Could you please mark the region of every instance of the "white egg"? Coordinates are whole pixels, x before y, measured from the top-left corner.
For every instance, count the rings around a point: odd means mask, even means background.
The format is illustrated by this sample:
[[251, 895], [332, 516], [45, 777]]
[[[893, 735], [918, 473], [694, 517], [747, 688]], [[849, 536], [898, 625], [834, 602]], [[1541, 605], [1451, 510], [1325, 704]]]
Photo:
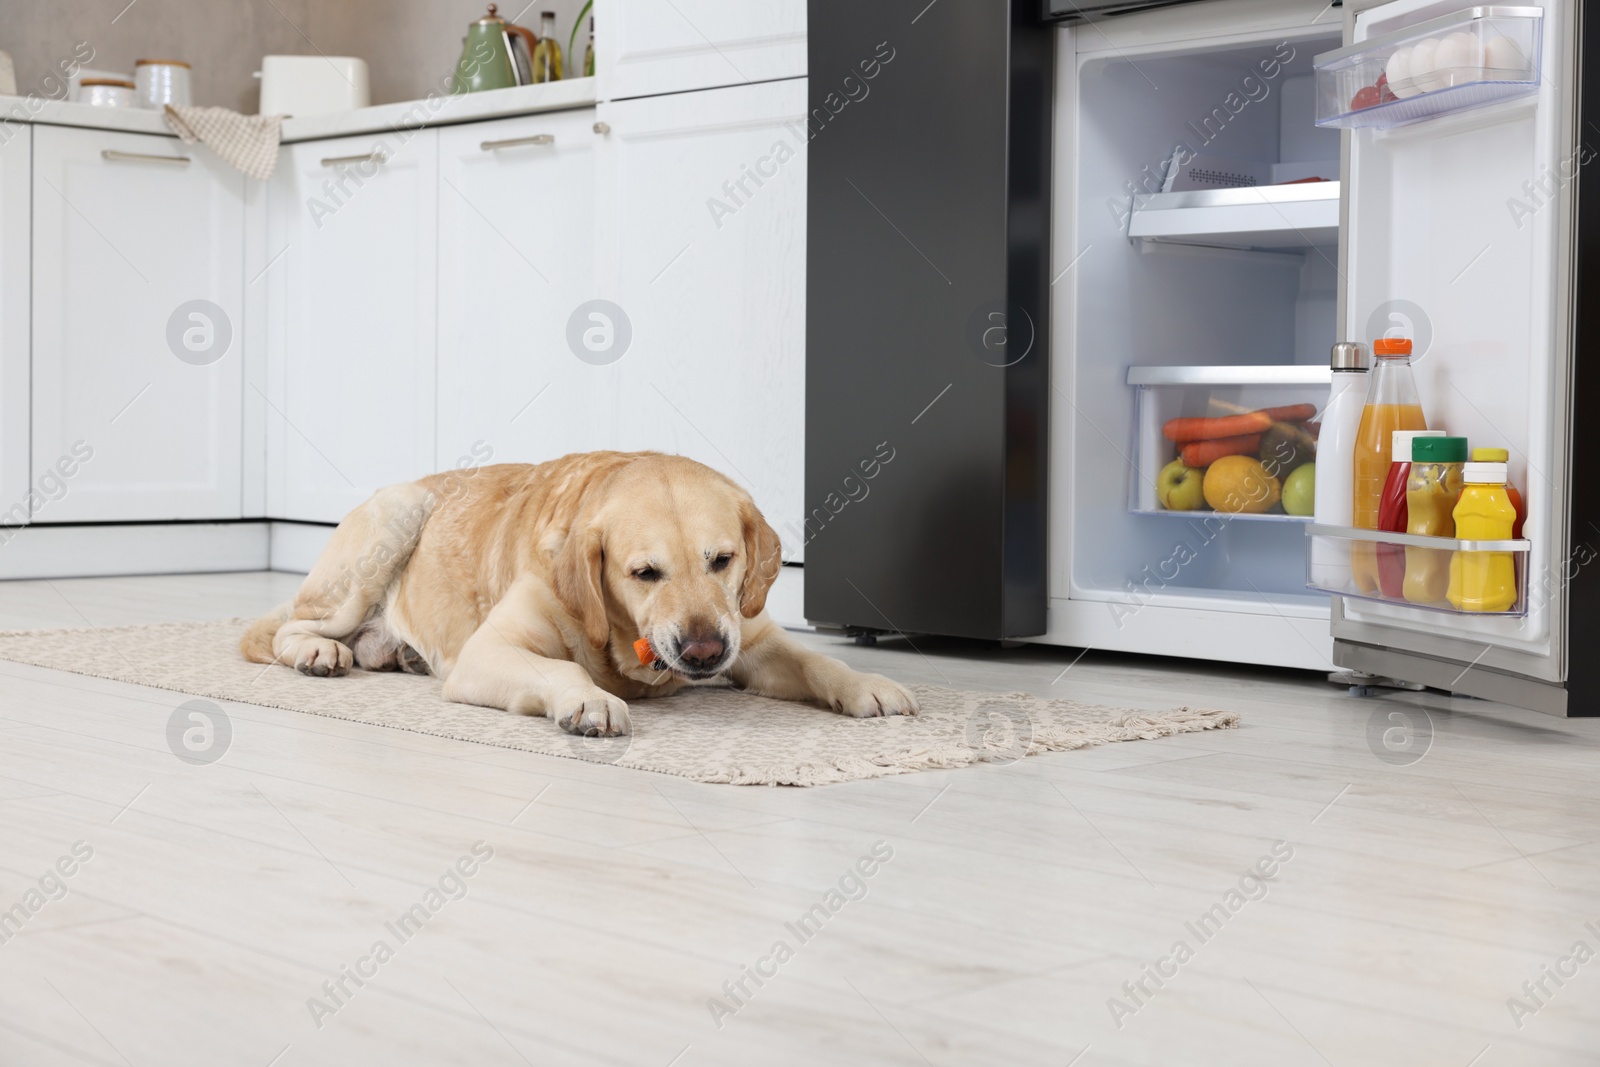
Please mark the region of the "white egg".
[[1433, 75], [1438, 66], [1437, 57], [1440, 42], [1436, 39], [1427, 38], [1413, 46], [1410, 61], [1410, 74], [1414, 87], [1414, 93], [1430, 91], [1441, 86], [1441, 81]]
[[1481, 80], [1484, 63], [1484, 50], [1478, 38], [1472, 34], [1464, 32], [1455, 32], [1440, 40], [1435, 59], [1437, 73], [1436, 80], [1441, 81], [1441, 86], [1458, 85]]
[[1408, 86], [1411, 78], [1411, 62], [1412, 48], [1402, 47], [1394, 52], [1389, 59], [1386, 66], [1387, 83], [1394, 94], [1402, 98], [1415, 95], [1419, 91]]
[[1485, 47], [1485, 67], [1497, 71], [1514, 71], [1525, 76], [1529, 70], [1528, 60], [1517, 43], [1505, 36], [1491, 31]]

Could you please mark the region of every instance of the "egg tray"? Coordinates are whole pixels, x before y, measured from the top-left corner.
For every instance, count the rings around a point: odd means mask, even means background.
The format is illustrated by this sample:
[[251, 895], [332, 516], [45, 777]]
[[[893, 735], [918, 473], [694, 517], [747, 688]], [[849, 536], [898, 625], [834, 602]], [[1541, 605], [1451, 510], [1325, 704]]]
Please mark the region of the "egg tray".
[[[1469, 110], [1537, 93], [1541, 80], [1543, 10], [1536, 7], [1475, 7], [1317, 57], [1317, 126], [1358, 129], [1390, 129], [1442, 115]], [[1418, 53], [1428, 56], [1424, 70], [1410, 69]], [[1355, 106], [1359, 94], [1372, 98], [1366, 106]], [[1389, 82], [1389, 75], [1402, 71], [1407, 75]]]

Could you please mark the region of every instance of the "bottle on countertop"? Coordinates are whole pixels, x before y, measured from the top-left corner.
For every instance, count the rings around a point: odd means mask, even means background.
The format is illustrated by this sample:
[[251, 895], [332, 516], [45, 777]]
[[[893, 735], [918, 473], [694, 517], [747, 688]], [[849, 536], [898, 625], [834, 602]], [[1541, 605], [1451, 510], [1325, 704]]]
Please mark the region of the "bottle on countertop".
[[[1453, 513], [1456, 538], [1468, 541], [1510, 541], [1518, 514], [1506, 490], [1507, 468], [1505, 462], [1475, 461], [1464, 464], [1462, 493]], [[1517, 599], [1515, 566], [1510, 551], [1457, 550], [1451, 557], [1447, 595], [1449, 602], [1461, 611], [1492, 613], [1509, 611]]]
[[542, 83], [563, 80], [563, 60], [561, 48], [556, 37], [556, 17], [554, 12], [546, 11], [541, 13], [539, 36], [533, 55], [533, 83]]
[[[1413, 450], [1416, 439], [1423, 437], [1444, 437], [1444, 430], [1397, 430], [1392, 435], [1392, 460], [1380, 503], [1378, 530], [1386, 532], [1408, 533], [1408, 482], [1413, 466]], [[1401, 545], [1378, 543], [1376, 547], [1379, 588], [1385, 598], [1403, 600], [1406, 571], [1406, 553]]]
[[[1420, 430], [1428, 428], [1411, 370], [1412, 343], [1408, 338], [1378, 338], [1373, 345], [1374, 363], [1356, 437], [1352, 470], [1352, 527], [1378, 530], [1379, 507], [1392, 460], [1393, 433], [1397, 430]], [[1372, 542], [1355, 542], [1352, 546], [1352, 576], [1358, 590], [1367, 594], [1379, 589], [1376, 547]]]
[[[1453, 512], [1462, 490], [1462, 470], [1468, 455], [1467, 438], [1439, 436], [1413, 442], [1411, 468], [1406, 488], [1408, 514], [1406, 533], [1450, 539], [1456, 536]], [[1403, 594], [1405, 600], [1421, 604], [1437, 604], [1446, 598], [1452, 554], [1449, 550], [1407, 546], [1405, 550]]]

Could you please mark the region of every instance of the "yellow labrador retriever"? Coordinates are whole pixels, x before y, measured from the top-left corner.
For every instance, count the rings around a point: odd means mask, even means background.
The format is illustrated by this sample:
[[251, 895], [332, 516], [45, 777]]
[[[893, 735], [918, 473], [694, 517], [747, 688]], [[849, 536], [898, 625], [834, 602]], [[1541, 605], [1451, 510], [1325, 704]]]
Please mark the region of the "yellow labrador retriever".
[[[338, 676], [352, 668], [431, 673], [443, 679], [445, 699], [552, 718], [567, 732], [606, 737], [631, 731], [626, 700], [671, 694], [685, 685], [724, 675], [743, 690], [784, 699], [813, 701], [855, 717], [916, 714], [917, 702], [905, 688], [882, 676], [862, 673], [798, 645], [765, 615], [765, 599], [781, 565], [779, 540], [746, 492], [725, 477], [688, 458], [651, 453], [575, 454], [539, 465], [506, 464], [446, 473], [381, 490], [342, 521], [294, 600], [256, 623], [240, 643], [247, 659], [290, 664], [309, 676]], [[654, 662], [642, 664], [634, 643], [645, 637]]]

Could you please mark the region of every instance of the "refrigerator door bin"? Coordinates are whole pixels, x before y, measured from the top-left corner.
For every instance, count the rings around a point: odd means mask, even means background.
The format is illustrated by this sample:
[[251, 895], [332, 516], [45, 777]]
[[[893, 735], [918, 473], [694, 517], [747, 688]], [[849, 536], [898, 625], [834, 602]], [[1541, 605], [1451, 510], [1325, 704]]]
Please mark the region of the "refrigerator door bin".
[[1537, 93], [1540, 84], [1543, 12], [1539, 7], [1477, 6], [1316, 57], [1318, 126], [1357, 129], [1387, 129]]
[[[1307, 588], [1348, 598], [1402, 606], [1437, 613], [1469, 617], [1525, 617], [1528, 613], [1526, 572], [1531, 541], [1525, 539], [1498, 541], [1472, 541], [1313, 524], [1307, 526]], [[1424, 602], [1412, 601], [1401, 595], [1387, 595], [1396, 591], [1392, 580], [1383, 583], [1388, 586], [1365, 591], [1358, 588], [1352, 575], [1352, 560], [1364, 552], [1372, 554], [1381, 572], [1389, 560], [1390, 574], [1405, 574], [1408, 568], [1431, 567], [1439, 574], [1448, 574], [1455, 553], [1499, 553], [1508, 558], [1515, 583], [1516, 598], [1505, 611], [1468, 611], [1455, 607], [1446, 599]]]
[[1135, 198], [1129, 224], [1129, 237], [1214, 247], [1276, 250], [1305, 248], [1337, 242], [1340, 212], [1340, 182], [1324, 181], [1240, 188], [1151, 194]]
[[[1327, 366], [1273, 366], [1129, 367], [1126, 378], [1134, 393], [1134, 431], [1129, 468], [1128, 508], [1131, 513], [1186, 518], [1220, 515], [1229, 520], [1309, 523], [1309, 516], [1288, 515], [1281, 500], [1264, 511], [1215, 511], [1200, 494], [1201, 480], [1173, 493], [1163, 483], [1161, 471], [1183, 456], [1183, 447], [1163, 434], [1169, 420], [1239, 416], [1271, 409], [1302, 408], [1298, 416], [1270, 424], [1264, 433], [1239, 435], [1254, 439], [1238, 442], [1243, 454], [1260, 463], [1278, 494], [1291, 471], [1315, 459], [1315, 420], [1326, 401], [1332, 374]], [[1261, 500], [1267, 496], [1265, 482], [1261, 486], [1245, 485], [1239, 491], [1253, 497], [1252, 489], [1262, 489]], [[1209, 471], [1210, 458], [1191, 453], [1189, 457]], [[1196, 452], [1219, 452], [1202, 440]]]

